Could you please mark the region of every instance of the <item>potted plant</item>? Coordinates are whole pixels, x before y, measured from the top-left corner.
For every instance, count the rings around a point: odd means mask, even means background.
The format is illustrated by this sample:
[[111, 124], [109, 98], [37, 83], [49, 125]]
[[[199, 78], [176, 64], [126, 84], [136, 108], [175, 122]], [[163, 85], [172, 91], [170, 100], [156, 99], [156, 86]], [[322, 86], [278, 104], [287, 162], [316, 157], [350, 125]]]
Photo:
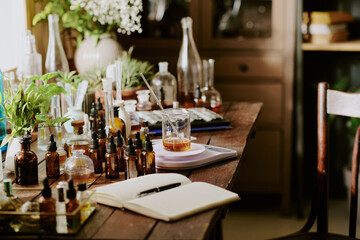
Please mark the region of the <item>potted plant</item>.
[[[24, 78], [17, 89], [9, 88], [4, 94], [4, 101], [0, 100], [2, 108], [0, 108], [4, 111], [7, 122], [11, 124], [11, 133], [4, 138], [2, 142], [2, 146], [9, 142], [12, 142], [9, 147], [7, 153], [6, 166], [9, 170], [13, 170], [13, 159], [8, 160], [8, 156], [13, 157], [19, 148], [19, 144], [14, 143], [13, 139], [17, 139], [21, 136], [28, 135], [32, 133], [38, 124], [46, 123], [50, 126], [54, 126], [56, 124], [62, 124], [68, 120], [67, 118], [57, 117], [59, 118], [53, 118], [46, 114], [49, 112], [51, 99], [54, 95], [61, 93], [66, 93], [64, 88], [54, 83], [48, 83], [49, 80], [56, 77], [57, 73], [49, 73], [42, 76], [35, 76], [26, 81]], [[36, 81], [37, 80], [41, 82], [41, 86], [37, 88]], [[28, 87], [25, 86], [29, 83]]]
[[76, 30], [78, 34], [77, 39], [77, 49], [75, 55], [75, 64], [80, 75], [83, 74], [88, 70], [96, 66], [104, 66], [114, 61], [122, 51], [121, 47], [113, 37], [112, 33], [116, 32], [130, 35], [133, 32], [142, 32], [140, 21], [141, 16], [139, 14], [142, 10], [142, 0], [129, 0], [125, 1], [109, 0], [104, 5], [102, 1], [92, 0], [41, 0], [47, 3], [44, 10], [34, 16], [33, 21], [33, 26], [40, 22], [46, 20], [49, 14], [55, 14], [59, 15], [61, 27]]

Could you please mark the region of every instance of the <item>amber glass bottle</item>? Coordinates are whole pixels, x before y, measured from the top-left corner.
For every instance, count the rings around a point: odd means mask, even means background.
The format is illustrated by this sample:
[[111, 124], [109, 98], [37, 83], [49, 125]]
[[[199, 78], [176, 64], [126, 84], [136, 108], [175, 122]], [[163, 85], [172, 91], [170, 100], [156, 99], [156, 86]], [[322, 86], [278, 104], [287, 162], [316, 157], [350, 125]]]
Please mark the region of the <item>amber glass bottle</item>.
[[110, 136], [110, 140], [108, 144], [107, 145], [107, 149], [106, 147], [107, 152], [105, 156], [106, 160], [106, 178], [111, 179], [119, 178], [119, 159], [118, 161], [116, 146], [114, 142], [114, 137], [112, 136]]
[[124, 156], [124, 141], [120, 131], [119, 129], [116, 134], [115, 143], [116, 147], [117, 155], [119, 162], [119, 168], [120, 172], [125, 172], [126, 174], [126, 166]]
[[72, 125], [74, 129], [74, 133], [71, 137], [68, 142], [68, 155], [71, 156], [71, 151], [74, 150], [82, 150], [86, 151], [83, 153], [88, 156], [89, 154], [89, 141], [88, 137], [84, 134], [84, 128], [83, 130], [84, 124], [85, 124], [83, 120], [76, 120], [71, 122], [71, 127]]
[[119, 106], [115, 106], [114, 109], [114, 122], [115, 128], [112, 123], [110, 129], [110, 134], [115, 137], [116, 137], [116, 131], [119, 130], [122, 132], [120, 133], [125, 133], [126, 135], [126, 129], [124, 121], [120, 118], [119, 117]]
[[95, 104], [96, 109], [98, 112], [99, 119], [104, 122], [105, 122], [105, 111], [101, 102], [100, 97], [98, 97], [96, 105]]
[[155, 153], [153, 150], [152, 142], [151, 142], [149, 134], [146, 134], [146, 140], [144, 145], [145, 145], [143, 153], [144, 166], [144, 170], [145, 174], [151, 174], [156, 172], [155, 167]]
[[30, 146], [31, 136], [29, 135], [25, 135], [20, 138], [21, 150], [21, 151], [16, 154], [15, 157], [15, 182], [20, 185], [31, 185], [38, 184], [38, 165], [37, 158], [36, 154], [32, 151], [30, 150]]
[[126, 179], [129, 179], [134, 178], [138, 176], [138, 173], [136, 163], [136, 154], [135, 149], [132, 143], [132, 139], [130, 138], [128, 138], [128, 145], [127, 145], [125, 158], [127, 174], [126, 172]]
[[136, 167], [138, 172], [138, 176], [143, 176], [144, 174], [144, 170], [143, 166], [144, 166], [143, 162], [142, 151], [143, 148], [142, 141], [140, 138], [140, 133], [138, 132], [136, 132], [136, 138], [134, 143], [135, 147], [136, 159]]
[[92, 138], [90, 142], [90, 145], [89, 156], [92, 160], [94, 165], [94, 173], [97, 174], [102, 173], [103, 171], [102, 164], [102, 160], [100, 156], [99, 143], [98, 138], [96, 132], [92, 132]]
[[96, 110], [95, 104], [93, 101], [92, 106], [92, 107], [90, 111], [89, 122], [90, 120], [90, 130], [96, 132], [97, 132], [98, 128], [99, 117], [98, 110]]
[[70, 180], [68, 184], [67, 197], [68, 198], [66, 204], [66, 211], [67, 213], [71, 213], [75, 214], [71, 216], [67, 216], [67, 220], [68, 224], [72, 229], [76, 229], [80, 223], [80, 211], [76, 212], [76, 214], [73, 213], [73, 211], [77, 209], [79, 207], [79, 203], [76, 197], [76, 189], [75, 191], [73, 180]]
[[40, 210], [41, 213], [52, 213], [55, 215], [41, 215], [40, 218], [40, 223], [42, 228], [49, 231], [55, 231], [56, 227], [56, 204], [55, 199], [51, 197], [52, 193], [51, 192], [51, 188], [49, 187], [49, 183], [47, 178], [45, 178], [43, 182], [44, 187], [42, 191], [42, 196], [39, 200]]
[[47, 148], [47, 154], [45, 155], [46, 165], [46, 174], [48, 178], [56, 178], [60, 177], [60, 165], [59, 154], [55, 151], [57, 150], [56, 141], [54, 141], [54, 136], [55, 135], [51, 134], [49, 144]]
[[105, 157], [106, 151], [106, 145], [108, 141], [108, 140], [105, 129], [104, 123], [105, 122], [101, 121], [99, 123], [98, 135], [99, 147], [100, 158], [102, 162], [102, 167], [104, 171], [106, 166], [106, 163]]
[[196, 85], [196, 89], [194, 97], [195, 107], [204, 107], [204, 103], [203, 103], [201, 90], [200, 85]]

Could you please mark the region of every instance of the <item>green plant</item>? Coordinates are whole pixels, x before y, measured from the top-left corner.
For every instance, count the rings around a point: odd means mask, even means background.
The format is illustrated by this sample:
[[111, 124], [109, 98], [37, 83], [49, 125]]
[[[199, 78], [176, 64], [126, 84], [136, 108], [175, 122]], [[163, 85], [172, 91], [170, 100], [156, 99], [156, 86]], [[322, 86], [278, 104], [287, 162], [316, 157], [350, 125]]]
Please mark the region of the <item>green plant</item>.
[[[55, 77], [58, 73], [49, 73], [42, 76], [35, 76], [27, 80], [23, 79], [18, 88], [14, 89], [9, 88], [3, 95], [5, 96], [0, 95], [0, 100], [2, 108], [0, 108], [5, 114], [7, 120], [11, 125], [12, 132], [2, 141], [2, 147], [12, 138], [31, 133], [37, 124], [45, 122], [51, 126], [58, 124], [62, 124], [69, 120], [68, 118], [63, 118], [61, 117], [53, 119], [46, 117], [45, 119], [40, 117], [49, 112], [51, 99], [55, 95], [61, 93], [67, 94], [64, 88], [54, 83], [48, 83], [48, 80]], [[40, 87], [36, 86], [36, 80], [42, 83]], [[26, 88], [25, 86], [28, 81], [31, 84]], [[1, 100], [4, 97], [4, 101]]]
[[102, 90], [102, 83], [101, 79], [106, 77], [106, 66], [102, 67], [100, 67], [98, 66], [86, 72], [82, 77], [87, 80], [88, 80], [89, 84], [88, 87], [89, 89], [98, 90], [98, 91]]
[[76, 93], [78, 86], [82, 81], [83, 80], [80, 75], [77, 75], [75, 71], [68, 72], [58, 71], [58, 77], [55, 79], [59, 82], [61, 82], [65, 84], [70, 84], [71, 88], [71, 94], [76, 94]]

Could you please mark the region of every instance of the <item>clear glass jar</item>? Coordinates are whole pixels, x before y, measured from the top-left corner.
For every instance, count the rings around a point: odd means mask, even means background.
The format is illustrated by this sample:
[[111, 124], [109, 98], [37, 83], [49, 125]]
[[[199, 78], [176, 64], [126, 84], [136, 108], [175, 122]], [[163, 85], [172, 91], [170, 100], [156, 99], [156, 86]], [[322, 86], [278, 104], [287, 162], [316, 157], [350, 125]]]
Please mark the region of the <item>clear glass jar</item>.
[[205, 107], [215, 112], [218, 112], [220, 107], [222, 104], [222, 99], [220, 94], [214, 87], [214, 64], [215, 60], [214, 59], [210, 59], [208, 60], [203, 60], [203, 73], [205, 84], [204, 88], [201, 90], [202, 94], [201, 98]]
[[75, 183], [85, 183], [90, 184], [95, 180], [94, 169], [93, 161], [88, 156], [84, 155], [85, 150], [73, 150], [72, 153], [73, 155], [66, 160], [64, 173], [65, 175], [65, 179], [68, 180], [72, 179]]
[[174, 101], [178, 100], [177, 99], [177, 82], [174, 76], [169, 72], [168, 71], [168, 62], [159, 62], [159, 71], [154, 77], [151, 83], [151, 86], [154, 91], [154, 92], [159, 100], [161, 99], [161, 89], [163, 90], [164, 98], [164, 103], [163, 107], [166, 108], [172, 107]]
[[150, 91], [148, 90], [141, 90], [136, 92], [138, 100], [138, 102], [136, 106], [136, 110], [139, 111], [151, 111], [152, 109], [152, 105], [150, 101]]
[[131, 122], [131, 134], [133, 134], [138, 131], [140, 130], [139, 118], [136, 112], [136, 107], [137, 101], [135, 100], [126, 100], [125, 102], [124, 100], [125, 107], [125, 111], [129, 114]]

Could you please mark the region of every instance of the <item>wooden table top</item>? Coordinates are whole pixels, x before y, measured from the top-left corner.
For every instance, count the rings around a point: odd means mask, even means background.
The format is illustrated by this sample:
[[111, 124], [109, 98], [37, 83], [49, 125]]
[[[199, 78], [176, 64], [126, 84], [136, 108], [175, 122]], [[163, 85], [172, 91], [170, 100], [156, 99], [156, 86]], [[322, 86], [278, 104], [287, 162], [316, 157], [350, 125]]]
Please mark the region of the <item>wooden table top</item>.
[[[97, 209], [87, 222], [77, 234], [73, 236], [47, 235], [40, 236], [36, 235], [16, 235], [11, 237], [22, 238], [36, 238], [41, 237], [45, 238], [84, 239], [208, 239], [215, 225], [224, 213], [224, 207], [210, 210], [191, 216], [175, 222], [165, 222], [147, 217], [125, 210], [109, 207], [104, 205], [98, 204]], [[198, 139], [194, 142], [235, 149], [238, 153], [238, 157], [233, 159], [223, 161], [203, 167], [186, 171], [176, 171], [185, 175], [192, 181], [200, 181], [210, 183], [231, 190], [233, 184], [238, 172], [244, 153], [248, 139], [251, 137], [263, 103], [233, 102], [223, 104], [221, 114], [230, 120], [233, 128], [229, 130], [193, 133], [193, 135]], [[91, 188], [97, 187], [101, 185], [118, 181], [105, 178], [104, 174], [98, 174], [96, 179]], [[26, 200], [36, 197], [39, 193], [34, 195], [33, 191], [29, 192], [25, 191], [14, 191], [15, 195]], [[45, 178], [45, 165], [43, 161], [39, 166], [39, 179]], [[64, 180], [63, 176], [58, 179], [51, 182], [54, 187], [58, 181]], [[7, 177], [14, 178], [12, 174], [7, 174]], [[158, 170], [158, 172], [166, 172], [163, 170]], [[15, 183], [13, 187], [18, 187]], [[125, 177], [121, 176], [121, 180]]]

